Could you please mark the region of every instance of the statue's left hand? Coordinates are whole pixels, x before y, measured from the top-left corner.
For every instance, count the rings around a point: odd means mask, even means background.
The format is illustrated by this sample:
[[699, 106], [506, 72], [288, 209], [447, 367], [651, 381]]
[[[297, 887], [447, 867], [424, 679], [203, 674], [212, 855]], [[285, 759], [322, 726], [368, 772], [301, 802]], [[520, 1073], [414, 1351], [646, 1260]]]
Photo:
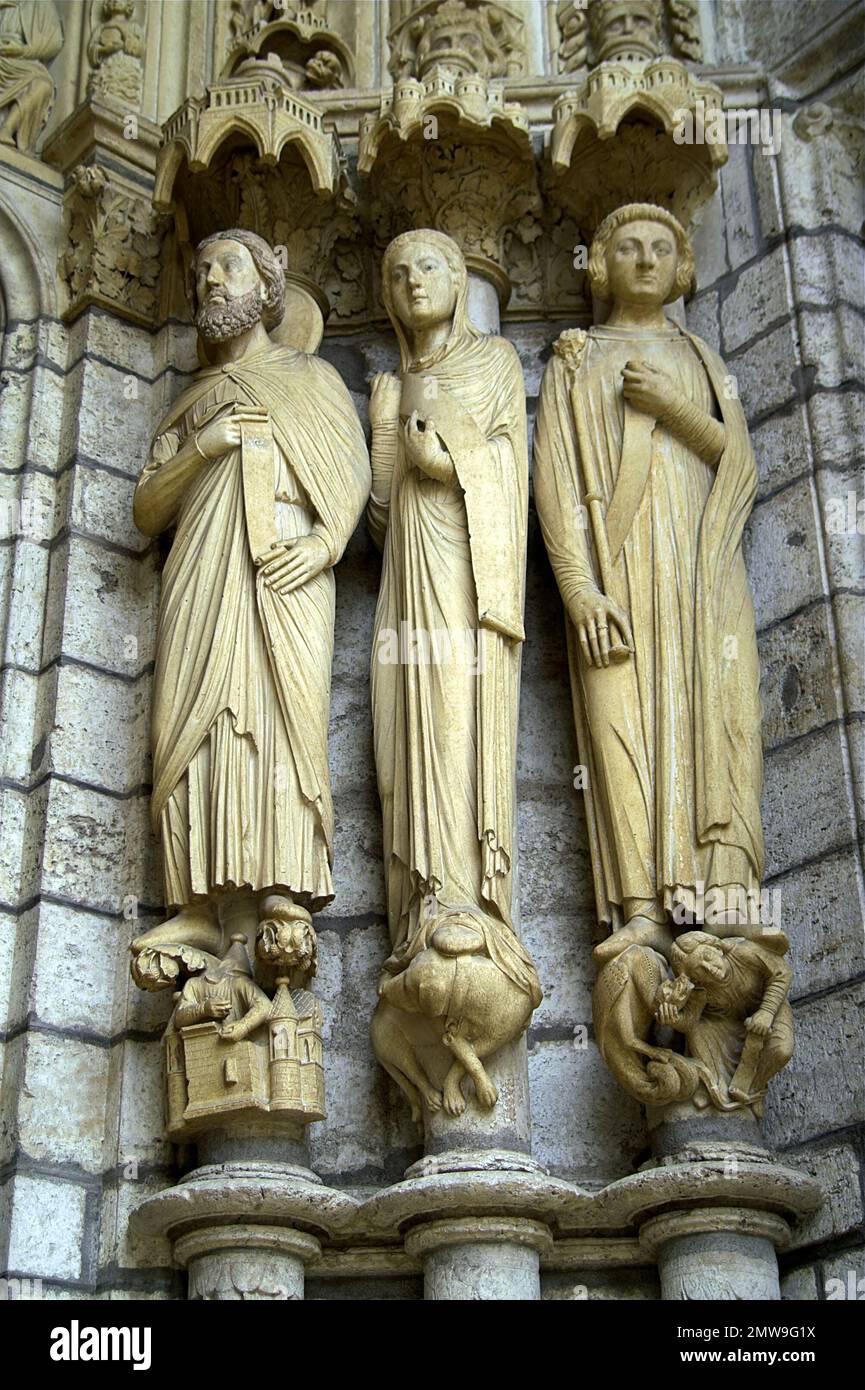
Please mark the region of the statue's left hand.
[[319, 574], [328, 564], [329, 556], [326, 544], [319, 536], [313, 534], [277, 543], [272, 557], [265, 559], [259, 568], [264, 584], [278, 594], [285, 594], [301, 586]]
[[227, 1041], [241, 1040], [244, 1035], [241, 1028], [242, 1020], [237, 1020], [233, 1022], [224, 1024], [219, 1030], [219, 1035], [222, 1040]]
[[625, 400], [637, 409], [661, 419], [675, 406], [680, 394], [670, 376], [663, 370], [646, 361], [633, 359], [628, 361], [622, 371]]

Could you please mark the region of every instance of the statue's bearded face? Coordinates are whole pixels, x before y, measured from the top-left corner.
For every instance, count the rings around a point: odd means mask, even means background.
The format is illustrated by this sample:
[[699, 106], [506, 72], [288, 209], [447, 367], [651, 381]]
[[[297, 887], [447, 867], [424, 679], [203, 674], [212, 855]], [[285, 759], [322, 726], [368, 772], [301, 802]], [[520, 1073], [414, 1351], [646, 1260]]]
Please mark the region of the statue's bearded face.
[[261, 318], [265, 293], [264, 284], [248, 248], [232, 240], [219, 240], [211, 243], [204, 248], [196, 264], [196, 293], [198, 308], [195, 321], [200, 334], [207, 342], [219, 342], [233, 339], [256, 325]]
[[667, 302], [676, 280], [678, 253], [675, 236], [671, 230], [662, 223], [647, 221], [635, 221], [616, 228], [611, 237], [605, 255], [609, 287], [609, 297], [613, 302], [645, 306], [662, 305]]
[[395, 311], [401, 322], [411, 329], [425, 328], [452, 319], [456, 308], [457, 290], [453, 274], [442, 254], [430, 245], [420, 242], [406, 245], [398, 260], [389, 268], [390, 291]]

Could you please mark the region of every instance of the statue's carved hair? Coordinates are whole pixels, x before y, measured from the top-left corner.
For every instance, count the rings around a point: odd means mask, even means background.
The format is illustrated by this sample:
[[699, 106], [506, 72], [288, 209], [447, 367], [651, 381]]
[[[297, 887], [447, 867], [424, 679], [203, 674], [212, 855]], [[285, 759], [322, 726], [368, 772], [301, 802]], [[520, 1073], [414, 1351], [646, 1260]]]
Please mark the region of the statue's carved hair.
[[618, 208], [599, 225], [591, 244], [587, 271], [590, 288], [594, 296], [603, 301], [608, 301], [610, 296], [606, 260], [606, 252], [613, 234], [621, 227], [637, 221], [653, 221], [665, 226], [674, 234], [678, 252], [677, 275], [666, 302], [671, 302], [683, 295], [692, 293], [695, 286], [695, 268], [693, 250], [684, 229], [674, 215], [658, 205], [633, 203]]
[[673, 944], [670, 958], [671, 966], [676, 973], [683, 973], [690, 955], [702, 947], [709, 946], [727, 955], [736, 947], [736, 938], [719, 938], [699, 929], [693, 929], [679, 936]]
[[285, 277], [281, 263], [267, 242], [255, 233], [244, 229], [233, 228], [212, 233], [203, 239], [196, 248], [188, 273], [187, 288], [190, 301], [194, 309], [197, 304], [196, 275], [199, 256], [207, 246], [217, 241], [230, 240], [243, 245], [249, 252], [265, 286], [265, 296], [262, 321], [266, 329], [271, 330], [282, 321], [285, 305]]

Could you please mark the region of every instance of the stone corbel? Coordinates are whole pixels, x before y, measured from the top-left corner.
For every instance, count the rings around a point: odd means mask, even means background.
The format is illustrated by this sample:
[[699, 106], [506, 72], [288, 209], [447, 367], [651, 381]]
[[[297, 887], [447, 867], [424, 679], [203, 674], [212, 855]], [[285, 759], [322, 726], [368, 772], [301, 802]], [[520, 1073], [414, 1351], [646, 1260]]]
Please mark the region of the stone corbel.
[[504, 101], [503, 84], [474, 76], [460, 77], [438, 66], [422, 81], [406, 77], [382, 98], [379, 113], [363, 119], [360, 132], [358, 170], [369, 179], [375, 240], [380, 252], [398, 233], [427, 226], [448, 234], [459, 243], [471, 273], [495, 289], [500, 306], [538, 303], [541, 298], [541, 203], [527, 115], [518, 104]]
[[337, 320], [350, 321], [367, 308], [367, 269], [364, 251], [360, 250], [356, 198], [349, 184], [338, 138], [312, 101], [292, 90], [284, 78], [264, 60], [246, 59], [235, 74], [212, 85], [204, 98], [190, 99], [166, 122], [156, 173], [154, 205], [174, 218], [181, 272], [185, 273], [196, 243], [218, 227], [240, 227], [260, 234], [275, 248], [291, 281], [308, 287], [311, 298], [329, 303]]

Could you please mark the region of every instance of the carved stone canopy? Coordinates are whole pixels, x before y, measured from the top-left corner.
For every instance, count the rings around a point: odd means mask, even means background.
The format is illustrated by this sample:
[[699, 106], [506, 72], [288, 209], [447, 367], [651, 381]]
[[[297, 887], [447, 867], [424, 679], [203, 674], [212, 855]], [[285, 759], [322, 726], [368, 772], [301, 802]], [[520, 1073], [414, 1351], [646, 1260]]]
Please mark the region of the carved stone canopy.
[[489, 0], [426, 0], [396, 25], [389, 36], [392, 52], [389, 69], [395, 80], [410, 76], [422, 79], [437, 65], [458, 76], [509, 77], [521, 74], [525, 67], [524, 23], [508, 6]]
[[248, 29], [235, 36], [222, 76], [230, 77], [251, 59], [257, 59], [277, 71], [293, 90], [319, 90], [354, 86], [355, 71], [353, 55], [344, 40], [331, 30], [321, 14], [307, 6], [274, 8], [274, 19], [259, 26], [250, 18]]
[[686, 227], [697, 209], [716, 188], [716, 171], [729, 157], [720, 114], [723, 97], [717, 88], [696, 78], [679, 60], [664, 57], [648, 63], [605, 62], [591, 72], [575, 91], [566, 93], [555, 102], [549, 148], [556, 197], [572, 214], [588, 236], [615, 207], [631, 201], [650, 201], [671, 209]]
[[332, 304], [336, 318], [347, 318], [360, 311], [366, 303], [364, 257], [360, 250], [354, 193], [350, 190], [338, 138], [311, 101], [295, 92], [268, 59], [245, 58], [234, 75], [211, 86], [203, 98], [188, 100], [166, 124], [157, 166], [154, 205], [174, 214], [181, 257], [186, 264], [197, 241], [216, 228], [233, 225], [255, 231], [275, 247], [288, 274], [313, 282]]
[[423, 82], [410, 78], [397, 82], [391, 94], [384, 95], [378, 115], [366, 118], [361, 127], [358, 162], [359, 173], [369, 175], [372, 194], [372, 217], [377, 245], [381, 248], [402, 231], [428, 226], [452, 236], [459, 243], [469, 265], [494, 283], [504, 306], [512, 288], [504, 267], [513, 241], [528, 246], [541, 236], [540, 201], [526, 114], [518, 104], [504, 102], [503, 85], [475, 77], [457, 78], [443, 68], [436, 68]]

